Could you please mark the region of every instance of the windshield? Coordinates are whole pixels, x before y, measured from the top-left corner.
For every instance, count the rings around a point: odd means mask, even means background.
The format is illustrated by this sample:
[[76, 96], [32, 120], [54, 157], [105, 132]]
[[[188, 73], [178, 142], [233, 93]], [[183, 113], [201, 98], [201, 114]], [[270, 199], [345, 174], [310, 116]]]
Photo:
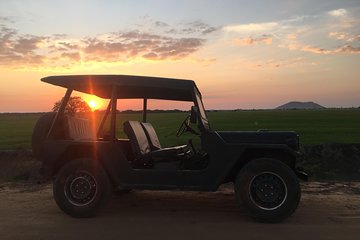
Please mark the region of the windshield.
[[199, 110], [200, 116], [201, 121], [203, 125], [206, 130], [209, 130], [209, 125], [205, 110], [201, 97], [201, 96], [197, 89], [195, 87], [195, 91], [197, 106]]

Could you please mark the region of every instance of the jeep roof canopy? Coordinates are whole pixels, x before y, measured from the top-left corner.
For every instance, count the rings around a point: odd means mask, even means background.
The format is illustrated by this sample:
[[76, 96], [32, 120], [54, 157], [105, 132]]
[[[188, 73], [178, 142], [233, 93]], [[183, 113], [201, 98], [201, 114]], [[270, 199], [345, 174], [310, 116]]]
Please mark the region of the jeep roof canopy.
[[194, 98], [194, 88], [197, 88], [194, 81], [190, 80], [140, 76], [118, 75], [69, 75], [67, 76], [53, 76], [42, 78], [41, 81], [85, 93], [96, 95], [102, 98], [110, 99], [112, 95], [113, 86], [117, 88], [116, 91], [118, 99], [145, 98], [150, 99], [163, 99], [185, 101], [192, 101]]

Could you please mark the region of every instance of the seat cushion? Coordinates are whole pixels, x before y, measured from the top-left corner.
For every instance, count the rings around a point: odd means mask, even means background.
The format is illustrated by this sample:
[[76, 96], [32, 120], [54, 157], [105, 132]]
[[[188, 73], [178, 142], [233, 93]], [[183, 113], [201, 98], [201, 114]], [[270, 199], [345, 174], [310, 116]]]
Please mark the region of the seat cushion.
[[189, 147], [186, 145], [181, 145], [183, 146], [179, 146], [168, 148], [164, 148], [154, 151], [153, 151], [148, 154], [154, 162], [168, 162], [180, 160], [184, 158], [185, 154], [187, 154], [189, 150]]
[[133, 152], [136, 158], [139, 158], [144, 155], [150, 152], [151, 151], [149, 142], [148, 141], [146, 135], [140, 122], [136, 121], [128, 121], [124, 122], [124, 131], [127, 135], [129, 137]]
[[151, 123], [143, 122], [141, 122], [141, 124], [144, 129], [146, 135], [150, 144], [151, 150], [153, 151], [158, 150], [162, 148], [159, 140], [154, 128], [153, 127]]

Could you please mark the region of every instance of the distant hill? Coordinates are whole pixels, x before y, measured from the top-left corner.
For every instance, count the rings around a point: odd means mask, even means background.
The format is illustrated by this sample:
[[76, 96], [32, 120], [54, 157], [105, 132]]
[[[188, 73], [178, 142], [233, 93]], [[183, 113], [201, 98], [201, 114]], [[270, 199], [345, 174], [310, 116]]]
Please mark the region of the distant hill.
[[288, 103], [287, 103], [276, 108], [277, 109], [285, 110], [290, 109], [324, 109], [326, 108], [316, 103], [312, 102], [299, 102], [293, 101]]

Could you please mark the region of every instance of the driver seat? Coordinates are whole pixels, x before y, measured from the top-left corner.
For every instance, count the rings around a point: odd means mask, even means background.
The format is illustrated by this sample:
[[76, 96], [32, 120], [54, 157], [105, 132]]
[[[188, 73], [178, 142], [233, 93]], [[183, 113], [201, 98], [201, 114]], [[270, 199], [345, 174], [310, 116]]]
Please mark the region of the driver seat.
[[137, 121], [125, 121], [123, 127], [124, 125], [124, 131], [129, 138], [132, 150], [135, 157], [134, 162], [136, 166], [147, 167], [151, 167], [157, 162], [166, 162], [177, 161], [181, 160], [186, 159], [190, 156], [191, 152], [190, 148], [186, 145], [179, 146], [168, 148], [162, 148], [160, 144], [159, 140], [153, 127], [150, 123], [141, 123]]

